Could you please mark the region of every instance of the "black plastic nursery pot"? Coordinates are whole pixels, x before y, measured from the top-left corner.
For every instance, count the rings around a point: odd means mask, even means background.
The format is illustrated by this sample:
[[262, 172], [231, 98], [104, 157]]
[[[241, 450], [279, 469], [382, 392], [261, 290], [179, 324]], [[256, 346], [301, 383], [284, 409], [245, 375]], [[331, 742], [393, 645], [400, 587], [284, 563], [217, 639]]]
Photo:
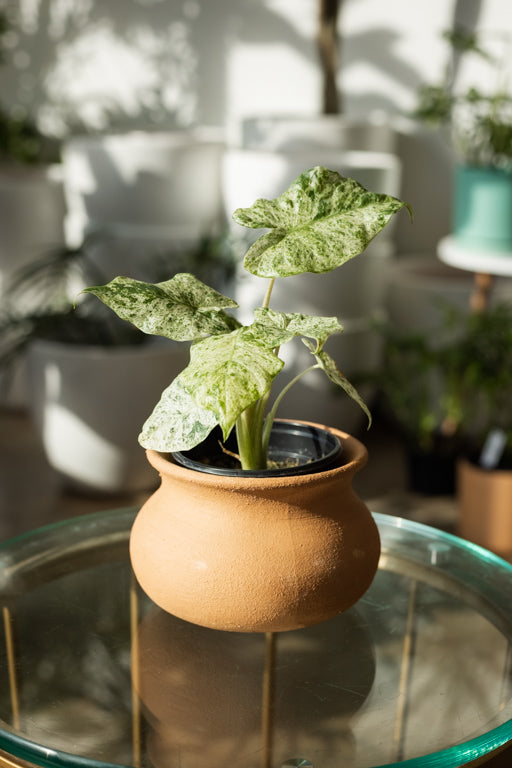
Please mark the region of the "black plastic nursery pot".
[[[175, 461], [186, 468], [210, 474], [238, 477], [280, 477], [318, 473], [340, 465], [342, 461], [342, 445], [338, 437], [322, 427], [304, 422], [294, 422], [276, 419], [273, 426], [269, 443], [268, 455], [270, 468], [261, 470], [242, 470], [236, 458], [229, 455], [222, 449], [220, 429], [215, 428], [205, 441], [190, 450], [172, 454]], [[234, 430], [224, 445], [227, 450], [233, 453], [237, 452], [236, 436]]]

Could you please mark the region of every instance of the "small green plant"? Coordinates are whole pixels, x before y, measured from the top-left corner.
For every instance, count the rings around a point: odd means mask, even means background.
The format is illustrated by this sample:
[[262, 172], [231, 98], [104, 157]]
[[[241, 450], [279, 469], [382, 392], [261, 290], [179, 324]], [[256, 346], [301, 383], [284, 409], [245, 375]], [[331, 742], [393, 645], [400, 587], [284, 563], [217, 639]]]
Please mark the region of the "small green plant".
[[435, 332], [405, 332], [383, 327], [385, 369], [374, 377], [394, 418], [408, 443], [420, 452], [427, 453], [441, 449], [478, 457], [490, 432], [499, 428], [505, 435], [507, 440], [502, 462], [509, 467], [512, 463], [512, 306], [506, 302], [489, 307], [485, 312], [470, 314], [451, 308], [444, 312], [442, 324]]
[[453, 61], [457, 57], [473, 56], [488, 64], [495, 72], [495, 77], [489, 76], [488, 81], [495, 80], [494, 87], [484, 93], [479, 87], [472, 86], [461, 92], [456, 91], [453, 65], [447, 66], [443, 80], [439, 84], [425, 85], [420, 90], [415, 116], [432, 126], [447, 126], [450, 130], [453, 142], [457, 151], [467, 163], [478, 166], [512, 167], [512, 97], [508, 83], [500, 71], [500, 63], [482, 48], [476, 36], [460, 29], [443, 33], [452, 48]]
[[[281, 196], [273, 200], [257, 200], [252, 207], [234, 211], [233, 220], [246, 227], [269, 229], [247, 250], [243, 267], [253, 275], [269, 279], [264, 298], [250, 325], [242, 325], [227, 311], [237, 307], [237, 303], [207, 286], [190, 273], [181, 273], [166, 282], [151, 284], [119, 276], [106, 285], [87, 288], [120, 316], [145, 332], [192, 343], [190, 363], [172, 382], [144, 426], [139, 439], [142, 446], [166, 452], [190, 449], [202, 442], [216, 425], [221, 425], [224, 441], [235, 426], [242, 469], [260, 469], [266, 466], [267, 448], [273, 421], [279, 402], [295, 381], [311, 369], [320, 369], [360, 405], [370, 418], [366, 405], [323, 347], [330, 336], [343, 330], [337, 318], [282, 312], [270, 308], [270, 300], [275, 279], [309, 272], [318, 273], [329, 272], [360, 253], [405, 203], [390, 196], [369, 192], [353, 180], [318, 166], [300, 175]], [[267, 407], [273, 381], [284, 365], [278, 354], [280, 346], [299, 336], [312, 354], [313, 363], [278, 394], [267, 414]]]

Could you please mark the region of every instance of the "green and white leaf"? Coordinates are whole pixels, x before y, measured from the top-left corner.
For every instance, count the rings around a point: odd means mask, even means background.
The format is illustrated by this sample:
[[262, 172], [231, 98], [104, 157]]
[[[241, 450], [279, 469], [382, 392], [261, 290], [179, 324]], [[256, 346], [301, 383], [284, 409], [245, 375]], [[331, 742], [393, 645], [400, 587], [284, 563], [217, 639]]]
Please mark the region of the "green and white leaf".
[[372, 420], [371, 414], [366, 404], [355, 388], [339, 369], [331, 356], [323, 350], [317, 352], [312, 344], [307, 340], [303, 340], [304, 343], [317, 360], [317, 364], [326, 374], [331, 381], [338, 386], [357, 403], [368, 417], [368, 427], [370, 427]]
[[239, 324], [236, 320], [222, 310], [237, 307], [237, 302], [219, 293], [203, 283], [190, 273], [179, 273], [168, 281], [152, 284], [126, 277], [117, 277], [106, 285], [85, 288], [83, 292], [95, 294], [120, 317], [130, 322], [147, 334], [164, 336], [177, 341], [195, 340], [214, 334], [228, 333]]
[[317, 340], [317, 350], [321, 349], [328, 338], [332, 335], [343, 331], [343, 327], [336, 317], [322, 317], [308, 315], [300, 313], [285, 313], [266, 308], [257, 308], [254, 313], [255, 321], [248, 329], [258, 340], [270, 347], [275, 347], [285, 343], [297, 336], [304, 336]]
[[178, 376], [163, 392], [159, 401], [151, 414], [144, 424], [138, 442], [145, 448], [166, 452], [187, 450], [194, 447], [205, 439], [218, 422], [214, 413], [198, 405], [185, 387]]
[[252, 405], [270, 389], [273, 380], [285, 364], [268, 347], [252, 338], [243, 327], [231, 333], [213, 337], [197, 342], [192, 346], [190, 363], [180, 375], [180, 380], [198, 404], [214, 413], [226, 439], [237, 419], [245, 409]]
[[407, 204], [391, 196], [370, 192], [354, 180], [340, 176], [337, 172], [321, 167], [315, 167], [299, 176], [281, 196], [272, 200], [259, 199], [249, 208], [237, 209], [232, 218], [243, 226], [254, 228], [264, 227], [273, 230], [259, 238], [251, 247], [244, 258], [244, 267], [251, 273], [261, 277], [283, 277], [301, 274], [306, 272], [321, 273], [330, 271], [362, 252], [370, 242], [384, 227], [395, 213]]

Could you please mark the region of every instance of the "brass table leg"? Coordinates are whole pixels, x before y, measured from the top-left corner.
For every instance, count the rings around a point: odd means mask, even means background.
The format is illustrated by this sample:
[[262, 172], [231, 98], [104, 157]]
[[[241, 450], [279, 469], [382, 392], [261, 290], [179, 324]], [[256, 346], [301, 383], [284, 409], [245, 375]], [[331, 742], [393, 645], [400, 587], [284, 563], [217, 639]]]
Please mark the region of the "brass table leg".
[[482, 273], [476, 273], [474, 279], [474, 286], [470, 301], [470, 307], [472, 312], [477, 313], [481, 313], [486, 310], [494, 284], [494, 277], [488, 274]]

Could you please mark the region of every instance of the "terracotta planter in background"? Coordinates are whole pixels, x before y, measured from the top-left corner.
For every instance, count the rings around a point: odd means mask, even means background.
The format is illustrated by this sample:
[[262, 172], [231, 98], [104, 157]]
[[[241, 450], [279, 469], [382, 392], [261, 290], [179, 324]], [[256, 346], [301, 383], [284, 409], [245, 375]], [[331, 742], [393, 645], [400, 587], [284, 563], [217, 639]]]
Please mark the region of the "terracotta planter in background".
[[342, 440], [343, 462], [331, 469], [314, 474], [288, 477], [221, 477], [184, 468], [165, 455], [148, 450], [148, 459], [161, 476], [161, 485], [141, 509], [132, 528], [130, 547], [132, 565], [139, 584], [154, 602], [166, 611], [190, 622], [216, 629], [249, 632], [289, 630], [314, 624], [338, 614], [352, 606], [370, 586], [378, 566], [380, 543], [377, 527], [369, 511], [352, 489], [352, 477], [366, 463], [367, 453], [363, 445], [345, 433], [329, 429]]
[[457, 469], [457, 490], [459, 514], [459, 535], [464, 538], [494, 552], [503, 557], [512, 557], [512, 470], [491, 470], [483, 469], [465, 460], [460, 460]]

